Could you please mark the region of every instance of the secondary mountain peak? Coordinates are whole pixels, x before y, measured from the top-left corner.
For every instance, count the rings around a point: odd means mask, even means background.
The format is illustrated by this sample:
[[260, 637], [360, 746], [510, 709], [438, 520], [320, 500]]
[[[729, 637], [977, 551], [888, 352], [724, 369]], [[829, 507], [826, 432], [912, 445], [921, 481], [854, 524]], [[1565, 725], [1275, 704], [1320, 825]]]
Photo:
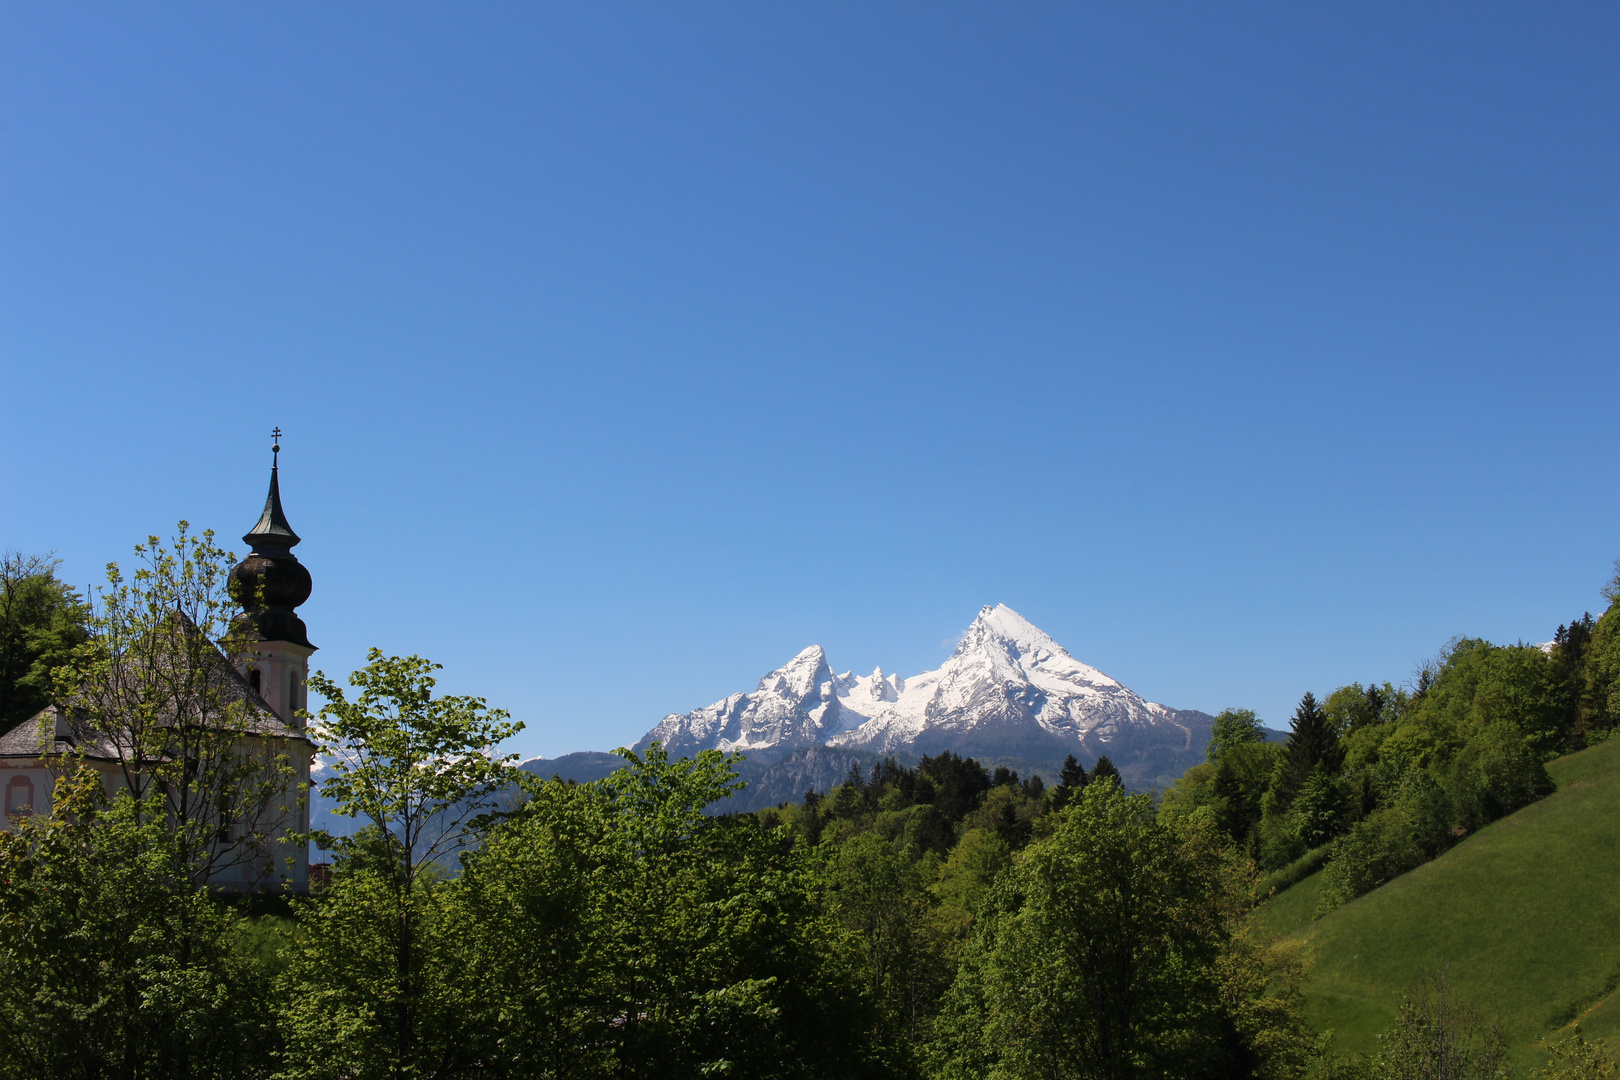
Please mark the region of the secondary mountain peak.
[[823, 683], [830, 681], [831, 673], [824, 650], [820, 645], [811, 645], [803, 650], [781, 667], [771, 672], [761, 679], [756, 691], [763, 694], [767, 692], [802, 698], [810, 694]]

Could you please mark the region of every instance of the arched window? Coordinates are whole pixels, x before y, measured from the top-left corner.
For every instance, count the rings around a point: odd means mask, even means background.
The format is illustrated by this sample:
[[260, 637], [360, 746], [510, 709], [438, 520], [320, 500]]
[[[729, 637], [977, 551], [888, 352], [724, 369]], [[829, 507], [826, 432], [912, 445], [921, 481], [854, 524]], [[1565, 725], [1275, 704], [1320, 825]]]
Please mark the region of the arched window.
[[260, 670], [256, 668], [251, 668], [248, 674], [248, 680], [252, 689], [256, 694], [262, 692], [262, 676]]
[[33, 784], [28, 777], [19, 775], [11, 777], [6, 790], [6, 812], [8, 816], [20, 816], [32, 813], [33, 795]]
[[301, 707], [299, 696], [300, 686], [298, 672], [295, 670], [288, 673], [288, 685], [287, 704], [289, 716], [295, 710]]

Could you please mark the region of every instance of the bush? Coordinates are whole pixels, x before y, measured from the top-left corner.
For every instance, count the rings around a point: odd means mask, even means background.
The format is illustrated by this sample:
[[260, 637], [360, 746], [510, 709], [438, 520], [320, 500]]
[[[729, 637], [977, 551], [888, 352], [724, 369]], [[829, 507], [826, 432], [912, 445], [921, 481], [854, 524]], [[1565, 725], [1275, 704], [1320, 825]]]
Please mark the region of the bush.
[[1425, 861], [1428, 856], [1416, 841], [1416, 833], [1409, 809], [1399, 805], [1375, 811], [1330, 846], [1317, 911], [1321, 915], [1366, 893]]
[[1293, 862], [1262, 877], [1256, 889], [1256, 898], [1263, 899], [1293, 886], [1323, 867], [1328, 861], [1335, 846], [1330, 843], [1308, 851]]
[[1555, 788], [1539, 756], [1511, 722], [1499, 721], [1485, 727], [1470, 740], [1454, 761], [1450, 778], [1455, 810], [1455, 826], [1471, 831], [1512, 812], [1550, 793]]

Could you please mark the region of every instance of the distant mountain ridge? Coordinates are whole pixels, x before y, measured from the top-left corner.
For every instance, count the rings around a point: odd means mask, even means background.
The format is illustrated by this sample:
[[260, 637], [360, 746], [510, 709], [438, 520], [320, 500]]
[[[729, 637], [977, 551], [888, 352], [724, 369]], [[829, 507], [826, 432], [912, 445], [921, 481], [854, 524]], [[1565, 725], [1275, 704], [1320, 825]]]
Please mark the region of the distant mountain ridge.
[[[825, 790], [845, 777], [850, 767], [891, 755], [905, 762], [947, 750], [988, 763], [1007, 763], [1052, 780], [1069, 753], [1088, 766], [1107, 754], [1133, 789], [1161, 787], [1204, 758], [1213, 717], [1200, 711], [1175, 709], [1147, 700], [1100, 671], [1081, 662], [1010, 607], [984, 606], [943, 666], [905, 679], [876, 669], [868, 676], [834, 673], [821, 646], [812, 645], [760, 680], [753, 692], [739, 692], [691, 712], [668, 714], [633, 746], [638, 752], [659, 741], [676, 757], [714, 748], [746, 754], [744, 777], [751, 785], [735, 809], [800, 798], [807, 789]], [[609, 763], [601, 754], [580, 754], [523, 763], [531, 771], [582, 780], [596, 778]]]

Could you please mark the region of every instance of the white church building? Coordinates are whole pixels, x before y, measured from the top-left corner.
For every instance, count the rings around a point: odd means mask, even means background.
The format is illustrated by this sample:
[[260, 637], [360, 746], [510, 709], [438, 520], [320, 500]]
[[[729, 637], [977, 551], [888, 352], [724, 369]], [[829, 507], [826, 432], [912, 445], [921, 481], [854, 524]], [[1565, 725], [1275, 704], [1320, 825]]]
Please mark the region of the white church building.
[[[220, 655], [224, 695], [246, 706], [249, 718], [242, 737], [283, 756], [290, 771], [281, 803], [288, 811], [253, 831], [237, 823], [235, 833], [254, 831], [268, 836], [252, 857], [219, 859], [209, 883], [225, 891], [276, 890], [303, 892], [309, 888], [308, 844], [291, 841], [291, 834], [308, 831], [311, 764], [316, 750], [296, 712], [305, 707], [309, 657], [316, 651], [296, 610], [311, 595], [312, 577], [290, 550], [301, 541], [286, 520], [279, 491], [277, 444], [266, 502], [259, 521], [242, 539], [252, 550], [230, 572], [230, 592], [243, 607], [234, 624], [252, 641], [252, 654], [232, 666]], [[29, 814], [48, 813], [56, 780], [72, 760], [83, 762], [98, 770], [109, 792], [123, 786], [127, 762], [111, 738], [74, 723], [68, 709], [53, 705], [0, 737], [0, 794], [7, 824]], [[240, 842], [229, 824], [222, 824], [217, 842], [227, 845]]]

